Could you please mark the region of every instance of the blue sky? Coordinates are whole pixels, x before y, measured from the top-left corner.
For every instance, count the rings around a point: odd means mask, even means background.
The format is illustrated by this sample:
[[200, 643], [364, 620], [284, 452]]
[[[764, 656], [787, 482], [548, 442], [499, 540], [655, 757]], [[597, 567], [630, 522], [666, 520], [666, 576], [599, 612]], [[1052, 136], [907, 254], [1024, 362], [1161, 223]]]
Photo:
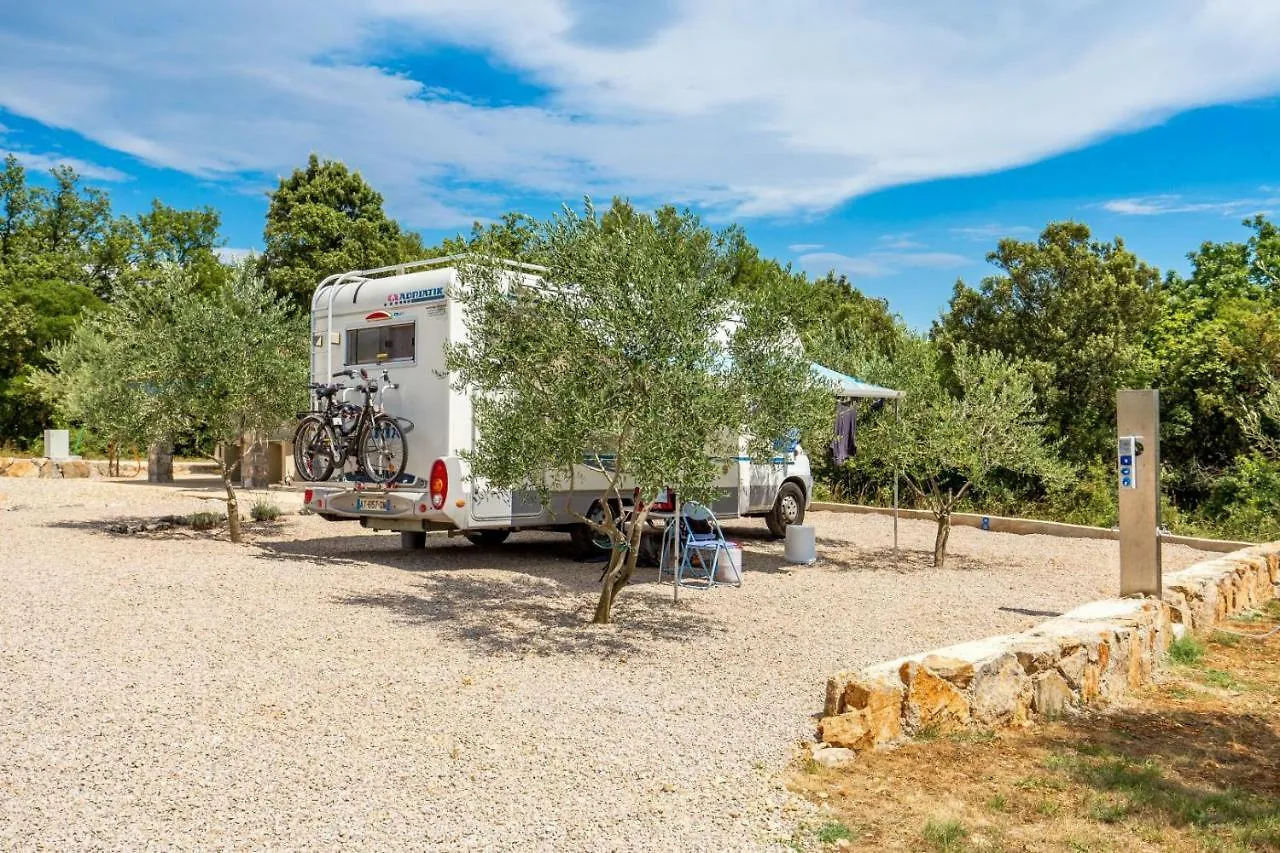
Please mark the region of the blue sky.
[[390, 213], [431, 240], [515, 208], [541, 216], [565, 201], [622, 194], [645, 206], [668, 201], [691, 206], [716, 225], [739, 221], [766, 252], [816, 274], [835, 267], [921, 328], [941, 311], [957, 276], [976, 283], [988, 270], [983, 258], [1000, 236], [1031, 237], [1050, 219], [1083, 219], [1104, 239], [1120, 234], [1143, 257], [1163, 268], [1186, 268], [1185, 254], [1202, 241], [1242, 238], [1244, 215], [1280, 208], [1280, 4], [1270, 0], [1012, 0], [861, 5], [837, 0], [661, 0], [631, 4], [583, 0], [228, 0], [213, 5], [157, 0], [111, 5], [73, 0], [10, 10], [0, 33], [0, 150], [14, 152], [34, 169], [66, 161], [109, 190], [122, 211], [142, 209], [156, 196], [175, 206], [211, 205], [221, 211], [228, 248], [260, 247], [266, 190], [314, 150], [358, 167], [385, 196]]

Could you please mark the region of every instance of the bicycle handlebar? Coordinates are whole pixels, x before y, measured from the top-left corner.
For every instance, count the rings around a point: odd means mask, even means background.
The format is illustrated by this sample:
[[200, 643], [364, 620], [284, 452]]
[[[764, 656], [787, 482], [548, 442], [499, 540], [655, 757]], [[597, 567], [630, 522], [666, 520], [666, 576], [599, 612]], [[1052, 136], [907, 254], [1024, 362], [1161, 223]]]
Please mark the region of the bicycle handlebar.
[[[365, 381], [354, 386], [354, 390], [370, 394], [375, 394], [388, 389], [399, 390], [400, 384], [391, 382], [389, 378], [389, 373], [385, 368], [381, 373], [382, 388], [378, 387], [378, 380], [371, 379], [366, 369], [360, 368], [358, 372], [359, 377]], [[357, 369], [350, 368], [333, 373], [334, 378], [340, 377], [355, 378], [357, 374]], [[312, 388], [323, 387], [318, 383], [311, 383]], [[337, 386], [344, 389], [346, 386]]]

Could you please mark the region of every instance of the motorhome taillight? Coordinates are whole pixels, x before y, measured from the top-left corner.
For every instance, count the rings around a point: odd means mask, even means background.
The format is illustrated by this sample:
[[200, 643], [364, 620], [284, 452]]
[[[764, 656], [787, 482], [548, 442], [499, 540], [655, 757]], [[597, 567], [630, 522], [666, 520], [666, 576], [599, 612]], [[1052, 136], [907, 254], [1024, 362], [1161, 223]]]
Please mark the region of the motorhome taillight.
[[314, 490], [309, 488], [304, 490], [304, 504], [308, 505], [312, 502], [314, 495]]
[[447, 467], [443, 460], [437, 459], [432, 466], [430, 474], [430, 483], [429, 488], [432, 508], [438, 510], [443, 507], [448, 491], [448, 478]]
[[650, 505], [650, 510], [654, 512], [670, 512], [674, 511], [675, 505], [675, 497], [673, 492], [669, 489], [663, 489], [655, 498]]

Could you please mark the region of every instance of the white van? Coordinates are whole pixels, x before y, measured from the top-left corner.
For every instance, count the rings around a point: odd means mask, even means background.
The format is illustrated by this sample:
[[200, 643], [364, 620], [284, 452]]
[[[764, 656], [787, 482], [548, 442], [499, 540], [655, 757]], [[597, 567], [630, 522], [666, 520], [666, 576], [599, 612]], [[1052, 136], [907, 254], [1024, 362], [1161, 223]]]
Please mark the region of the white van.
[[[497, 544], [519, 529], [561, 530], [572, 534], [581, 551], [592, 548], [592, 537], [570, 512], [598, 512], [597, 498], [604, 493], [606, 479], [585, 464], [575, 472], [575, 487], [552, 492], [551, 507], [544, 507], [535, 491], [495, 492], [469, 479], [469, 465], [459, 454], [471, 448], [476, 436], [470, 396], [455, 390], [444, 370], [445, 344], [467, 341], [463, 307], [448, 297], [459, 284], [457, 264], [460, 255], [332, 276], [321, 282], [313, 293], [311, 319], [311, 381], [330, 384], [336, 372], [365, 368], [373, 378], [385, 369], [398, 388], [385, 391], [382, 399], [388, 413], [410, 421], [404, 474], [389, 488], [362, 481], [353, 464], [305, 490], [305, 506], [328, 520], [357, 519], [367, 528], [400, 532], [402, 547], [423, 548], [427, 531], [464, 535], [476, 544]], [[752, 462], [741, 443], [738, 457], [729, 461], [711, 508], [721, 518], [764, 516], [772, 533], [782, 536], [787, 525], [802, 523], [812, 492], [811, 464], [797, 443], [765, 465]], [[513, 277], [536, 283], [540, 268], [506, 261]]]

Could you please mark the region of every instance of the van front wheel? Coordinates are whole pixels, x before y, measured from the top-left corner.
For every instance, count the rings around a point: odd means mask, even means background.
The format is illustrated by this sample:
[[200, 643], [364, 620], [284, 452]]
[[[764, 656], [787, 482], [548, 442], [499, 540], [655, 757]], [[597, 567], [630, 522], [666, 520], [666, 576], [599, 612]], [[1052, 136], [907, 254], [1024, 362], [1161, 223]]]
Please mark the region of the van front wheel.
[[766, 523], [771, 533], [778, 538], [783, 538], [786, 534], [786, 526], [802, 524], [805, 516], [805, 502], [803, 490], [795, 483], [787, 482], [782, 485], [775, 500], [774, 506], [766, 517]]

